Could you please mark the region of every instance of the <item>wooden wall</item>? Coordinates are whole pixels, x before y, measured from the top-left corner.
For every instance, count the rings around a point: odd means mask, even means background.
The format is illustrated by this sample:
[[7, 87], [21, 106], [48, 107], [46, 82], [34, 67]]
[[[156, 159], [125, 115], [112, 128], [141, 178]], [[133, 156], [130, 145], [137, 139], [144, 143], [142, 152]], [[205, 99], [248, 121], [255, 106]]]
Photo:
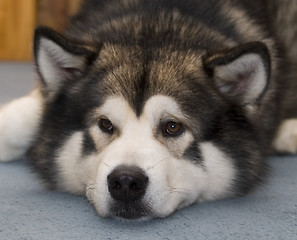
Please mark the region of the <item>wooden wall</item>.
[[31, 59], [31, 50], [33, 30], [36, 23], [35, 18], [36, 0], [0, 0], [0, 60], [27, 60]]
[[68, 21], [69, 16], [73, 15], [78, 10], [81, 0], [0, 0], [0, 60], [32, 60], [32, 42], [34, 30], [37, 25], [44, 25], [49, 26], [58, 31], [63, 31]]
[[37, 4], [37, 17], [36, 15], [38, 25], [44, 25], [49, 26], [53, 28], [58, 31], [62, 32], [66, 25], [67, 25], [69, 18], [70, 17], [75, 14], [79, 7], [81, 0], [39, 0]]

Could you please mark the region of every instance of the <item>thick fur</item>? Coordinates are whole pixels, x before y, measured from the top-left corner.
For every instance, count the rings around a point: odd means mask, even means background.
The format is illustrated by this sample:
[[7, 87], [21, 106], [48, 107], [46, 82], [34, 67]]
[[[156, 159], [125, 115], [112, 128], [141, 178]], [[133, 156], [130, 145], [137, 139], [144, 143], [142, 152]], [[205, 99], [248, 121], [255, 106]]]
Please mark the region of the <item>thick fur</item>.
[[[127, 218], [165, 217], [178, 209], [200, 201], [206, 201], [246, 194], [262, 182], [267, 174], [265, 158], [271, 151], [297, 153], [297, 94], [297, 27], [297, 5], [295, 1], [285, 0], [268, 1], [264, 0], [149, 0], [87, 0], [72, 21], [66, 32], [61, 35], [46, 27], [36, 29], [34, 49], [40, 86], [36, 89], [34, 94], [6, 105], [0, 110], [0, 160], [5, 161], [18, 157], [30, 148], [29, 155], [33, 167], [49, 187], [77, 194], [85, 194], [101, 216], [113, 216]], [[115, 199], [108, 179], [117, 169], [138, 169], [148, 182], [143, 195], [135, 201]], [[171, 135], [163, 128], [172, 122], [182, 127], [179, 134]], [[108, 119], [112, 125], [112, 131], [104, 129], [99, 122]], [[25, 122], [14, 122], [15, 118], [24, 118]], [[24, 112], [17, 111], [20, 107], [28, 110]], [[20, 132], [14, 129], [27, 129]]]

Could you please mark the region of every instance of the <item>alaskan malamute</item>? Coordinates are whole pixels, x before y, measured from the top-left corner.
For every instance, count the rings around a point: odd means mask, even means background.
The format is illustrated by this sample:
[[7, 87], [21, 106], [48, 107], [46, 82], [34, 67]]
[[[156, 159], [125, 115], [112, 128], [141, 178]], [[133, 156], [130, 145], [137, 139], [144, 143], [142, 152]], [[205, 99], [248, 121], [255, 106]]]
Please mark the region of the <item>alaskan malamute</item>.
[[139, 218], [166, 217], [176, 210], [197, 202], [215, 200], [245, 194], [262, 182], [266, 174], [265, 156], [272, 152], [297, 153], [297, 1], [285, 0], [86, 0], [64, 34], [60, 34], [47, 27], [38, 27], [35, 33], [34, 52], [39, 84], [31, 94], [6, 105], [0, 111], [0, 160], [5, 161], [17, 158], [27, 151], [33, 167], [48, 187], [75, 194], [85, 194], [101, 217]]

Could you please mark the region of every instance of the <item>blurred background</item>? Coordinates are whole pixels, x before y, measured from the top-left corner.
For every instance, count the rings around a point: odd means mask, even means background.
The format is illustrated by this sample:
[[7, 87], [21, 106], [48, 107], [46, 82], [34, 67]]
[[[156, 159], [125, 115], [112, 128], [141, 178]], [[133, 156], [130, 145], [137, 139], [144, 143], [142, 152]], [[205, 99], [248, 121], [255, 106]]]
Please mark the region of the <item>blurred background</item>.
[[63, 31], [70, 17], [76, 13], [82, 0], [0, 0], [0, 61], [28, 61], [32, 60], [32, 43], [34, 30], [36, 26], [41, 25], [49, 26], [60, 32]]

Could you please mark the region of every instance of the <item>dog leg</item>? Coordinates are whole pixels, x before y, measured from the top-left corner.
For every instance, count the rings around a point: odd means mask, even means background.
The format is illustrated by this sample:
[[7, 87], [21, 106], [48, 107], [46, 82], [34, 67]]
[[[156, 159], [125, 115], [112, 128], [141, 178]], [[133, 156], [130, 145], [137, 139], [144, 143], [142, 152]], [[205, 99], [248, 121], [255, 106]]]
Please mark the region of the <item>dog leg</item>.
[[274, 150], [277, 152], [282, 153], [296, 154], [297, 152], [297, 118], [293, 119], [284, 120], [280, 126], [277, 133], [272, 145]]
[[0, 110], [0, 162], [13, 160], [18, 158], [24, 155], [30, 146], [38, 130], [40, 119], [42, 113], [43, 99], [39, 90], [34, 90], [32, 93], [24, 97], [15, 100], [3, 106]]

